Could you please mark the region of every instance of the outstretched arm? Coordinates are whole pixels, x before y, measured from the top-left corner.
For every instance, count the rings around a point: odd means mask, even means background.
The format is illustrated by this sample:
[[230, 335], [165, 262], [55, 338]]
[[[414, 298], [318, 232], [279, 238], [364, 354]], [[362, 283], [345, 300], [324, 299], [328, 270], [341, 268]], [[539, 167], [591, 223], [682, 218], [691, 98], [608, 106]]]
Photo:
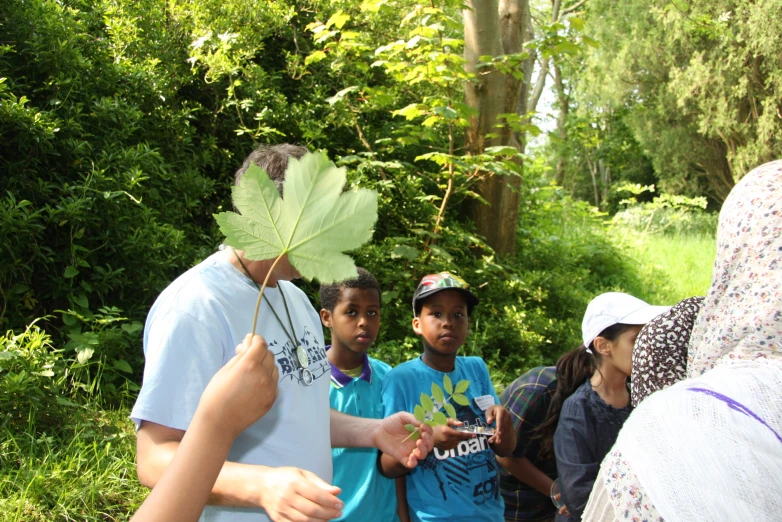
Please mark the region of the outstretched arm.
[[143, 484], [154, 489], [134, 517], [135, 522], [178, 520], [197, 520], [206, 503], [258, 508], [263, 507], [274, 521], [300, 520], [303, 514], [313, 520], [328, 520], [339, 516], [342, 504], [336, 496], [340, 490], [325, 483], [312, 473], [294, 468], [272, 468], [225, 462], [232, 443], [238, 434], [268, 411], [276, 397], [277, 369], [272, 357], [266, 357], [266, 344], [259, 335], [237, 347], [237, 355], [213, 377], [203, 394], [199, 406], [187, 432], [144, 421], [138, 433], [137, 452], [139, 478]]
[[[331, 433], [332, 447], [374, 447], [395, 460], [405, 469], [412, 469], [432, 450], [432, 429], [427, 425], [418, 422], [412, 414], [405, 412], [400, 412], [383, 419], [369, 419], [351, 416], [331, 409]], [[417, 441], [412, 439], [404, 424], [412, 424], [420, 428], [421, 436]]]

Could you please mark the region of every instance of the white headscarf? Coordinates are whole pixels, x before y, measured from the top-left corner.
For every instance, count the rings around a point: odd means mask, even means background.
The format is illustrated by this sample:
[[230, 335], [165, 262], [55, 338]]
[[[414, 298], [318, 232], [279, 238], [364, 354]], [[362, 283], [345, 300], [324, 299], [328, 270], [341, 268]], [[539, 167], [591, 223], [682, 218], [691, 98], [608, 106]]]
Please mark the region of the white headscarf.
[[692, 377], [651, 395], [636, 408], [621, 430], [615, 445], [604, 461], [582, 520], [646, 519], [670, 522], [698, 520], [731, 520], [776, 521], [782, 517], [782, 336], [782, 160], [757, 167], [736, 185], [721, 210], [712, 286], [701, 309], [691, 337], [688, 358], [688, 375]]
[[722, 207], [719, 221], [716, 256], [711, 287], [693, 328], [688, 355], [687, 377], [698, 376], [720, 364], [746, 360], [782, 360], [782, 160], [762, 165], [745, 176], [734, 188]]

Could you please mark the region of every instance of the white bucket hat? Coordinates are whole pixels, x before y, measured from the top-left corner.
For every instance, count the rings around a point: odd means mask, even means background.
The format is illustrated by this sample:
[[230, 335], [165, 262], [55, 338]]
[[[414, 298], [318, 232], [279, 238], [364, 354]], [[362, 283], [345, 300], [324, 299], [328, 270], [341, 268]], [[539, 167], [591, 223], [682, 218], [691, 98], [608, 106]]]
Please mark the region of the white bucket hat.
[[615, 324], [644, 325], [659, 315], [669, 310], [671, 306], [653, 306], [629, 294], [618, 292], [610, 292], [599, 295], [589, 303], [582, 324], [582, 332], [583, 342], [588, 351], [591, 343], [597, 337], [607, 328]]

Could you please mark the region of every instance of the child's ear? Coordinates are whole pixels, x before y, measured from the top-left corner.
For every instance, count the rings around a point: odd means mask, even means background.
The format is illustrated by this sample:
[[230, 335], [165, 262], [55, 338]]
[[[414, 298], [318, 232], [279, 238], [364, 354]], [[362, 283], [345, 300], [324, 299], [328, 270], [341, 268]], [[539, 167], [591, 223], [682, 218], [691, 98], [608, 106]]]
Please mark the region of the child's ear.
[[416, 335], [422, 335], [422, 332], [420, 326], [420, 319], [417, 315], [412, 319], [412, 323], [413, 329]]
[[612, 343], [605, 338], [601, 337], [594, 338], [593, 344], [597, 352], [606, 357], [610, 357], [612, 352]]
[[332, 321], [332, 316], [331, 311], [330, 311], [326, 309], [321, 309], [320, 312], [321, 321], [324, 326], [328, 328], [332, 328], [331, 319]]

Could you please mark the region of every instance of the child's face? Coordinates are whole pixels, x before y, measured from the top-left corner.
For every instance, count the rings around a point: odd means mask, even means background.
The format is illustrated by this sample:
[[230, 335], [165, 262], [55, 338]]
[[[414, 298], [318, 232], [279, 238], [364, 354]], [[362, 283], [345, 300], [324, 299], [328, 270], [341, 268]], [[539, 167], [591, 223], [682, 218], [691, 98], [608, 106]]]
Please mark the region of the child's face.
[[331, 329], [332, 339], [332, 347], [339, 347], [358, 353], [365, 353], [377, 336], [380, 324], [380, 298], [376, 289], [352, 288], [341, 288], [339, 299], [332, 312], [325, 310], [321, 310], [322, 324]]
[[469, 332], [469, 323], [467, 302], [460, 292], [453, 290], [443, 290], [424, 300], [420, 315], [413, 318], [413, 328], [416, 334], [422, 336], [426, 348], [431, 350], [441, 355], [455, 354], [464, 342]]
[[606, 340], [604, 349], [599, 351], [606, 359], [606, 361], [612, 364], [620, 371], [630, 377], [632, 366], [632, 354], [635, 342], [643, 326], [633, 326], [621, 334], [613, 341]]

